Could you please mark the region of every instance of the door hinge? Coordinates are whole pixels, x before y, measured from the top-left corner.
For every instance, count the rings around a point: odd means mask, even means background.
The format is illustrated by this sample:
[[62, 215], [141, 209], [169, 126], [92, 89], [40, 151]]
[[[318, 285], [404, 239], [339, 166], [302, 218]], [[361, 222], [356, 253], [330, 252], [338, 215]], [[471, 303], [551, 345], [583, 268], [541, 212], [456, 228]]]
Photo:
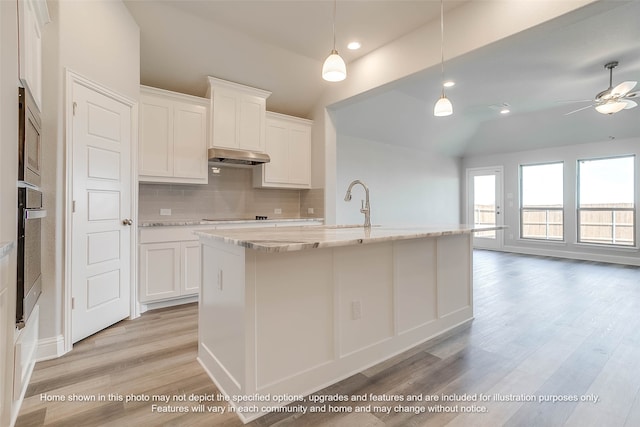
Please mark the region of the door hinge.
[[73, 114], [75, 117], [76, 113], [77, 107], [77, 102], [74, 101], [72, 105], [73, 110]]
[[72, 310], [75, 309], [75, 299], [76, 298], [72, 297], [71, 302], [71, 308]]
[[72, 213], [75, 213], [76, 211], [76, 202], [74, 199], [72, 202]]

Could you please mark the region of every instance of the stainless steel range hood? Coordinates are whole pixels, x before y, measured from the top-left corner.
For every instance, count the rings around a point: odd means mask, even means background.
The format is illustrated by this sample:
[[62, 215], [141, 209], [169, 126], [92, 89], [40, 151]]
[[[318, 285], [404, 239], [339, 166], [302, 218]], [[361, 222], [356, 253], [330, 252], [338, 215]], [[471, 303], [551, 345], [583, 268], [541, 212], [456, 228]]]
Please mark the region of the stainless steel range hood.
[[209, 162], [224, 165], [248, 165], [250, 166], [262, 164], [270, 162], [270, 158], [267, 154], [250, 151], [233, 149], [213, 148], [208, 148], [208, 158]]

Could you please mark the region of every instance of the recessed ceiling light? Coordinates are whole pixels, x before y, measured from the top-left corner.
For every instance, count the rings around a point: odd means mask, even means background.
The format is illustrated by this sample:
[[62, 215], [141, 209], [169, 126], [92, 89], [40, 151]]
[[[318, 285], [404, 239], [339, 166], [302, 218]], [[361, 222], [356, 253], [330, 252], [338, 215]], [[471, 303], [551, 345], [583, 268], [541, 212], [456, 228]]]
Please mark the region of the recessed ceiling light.
[[505, 107], [500, 110], [501, 115], [502, 114], [506, 114], [510, 113], [510, 109], [509, 109]]
[[443, 86], [449, 88], [455, 86], [455, 82], [450, 80], [449, 81], [445, 81], [443, 84]]
[[356, 50], [360, 48], [361, 47], [361, 43], [357, 41], [351, 41], [347, 46], [348, 49], [352, 50]]

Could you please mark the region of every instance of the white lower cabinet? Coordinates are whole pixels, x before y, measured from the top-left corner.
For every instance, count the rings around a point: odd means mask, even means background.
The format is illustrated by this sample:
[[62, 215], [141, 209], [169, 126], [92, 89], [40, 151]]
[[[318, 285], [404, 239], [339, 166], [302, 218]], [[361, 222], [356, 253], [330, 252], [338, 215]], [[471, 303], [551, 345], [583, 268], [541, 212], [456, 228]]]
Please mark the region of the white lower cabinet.
[[191, 241], [187, 242], [182, 242], [180, 251], [181, 257], [181, 295], [197, 295], [199, 291], [201, 282], [201, 251], [199, 241]]
[[181, 296], [180, 295], [179, 283], [180, 269], [180, 243], [172, 242], [165, 243], [156, 243], [140, 245], [140, 301], [144, 302], [148, 302]]
[[200, 247], [198, 241], [189, 241], [185, 242], [169, 242], [140, 244], [140, 302], [150, 302], [198, 294], [200, 281]]
[[321, 221], [300, 220], [302, 221], [287, 221], [262, 223], [256, 221], [241, 223], [207, 225], [142, 227], [139, 232], [139, 258], [138, 262], [139, 290], [139, 302], [144, 303], [152, 303], [195, 296], [199, 294], [201, 283], [201, 248], [199, 238], [193, 233], [197, 230], [213, 229], [263, 227], [297, 226], [304, 225], [322, 225]]
[[199, 291], [201, 281], [200, 254], [200, 244], [194, 232], [198, 227], [150, 227], [141, 229], [139, 235], [139, 296], [140, 302], [147, 303], [196, 295]]

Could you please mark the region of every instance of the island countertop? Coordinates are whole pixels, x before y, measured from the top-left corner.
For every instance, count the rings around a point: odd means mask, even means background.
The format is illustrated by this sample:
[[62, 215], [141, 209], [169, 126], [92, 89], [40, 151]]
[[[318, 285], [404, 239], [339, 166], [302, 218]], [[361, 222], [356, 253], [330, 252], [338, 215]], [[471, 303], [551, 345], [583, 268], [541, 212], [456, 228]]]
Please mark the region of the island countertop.
[[474, 232], [505, 229], [505, 226], [477, 226], [461, 224], [452, 225], [410, 226], [374, 225], [369, 228], [365, 228], [361, 225], [342, 225], [300, 226], [276, 228], [233, 229], [225, 230], [207, 230], [195, 231], [196, 235], [255, 250], [267, 252], [286, 252], [320, 248], [356, 245], [389, 241], [435, 237], [449, 235], [466, 234]]

